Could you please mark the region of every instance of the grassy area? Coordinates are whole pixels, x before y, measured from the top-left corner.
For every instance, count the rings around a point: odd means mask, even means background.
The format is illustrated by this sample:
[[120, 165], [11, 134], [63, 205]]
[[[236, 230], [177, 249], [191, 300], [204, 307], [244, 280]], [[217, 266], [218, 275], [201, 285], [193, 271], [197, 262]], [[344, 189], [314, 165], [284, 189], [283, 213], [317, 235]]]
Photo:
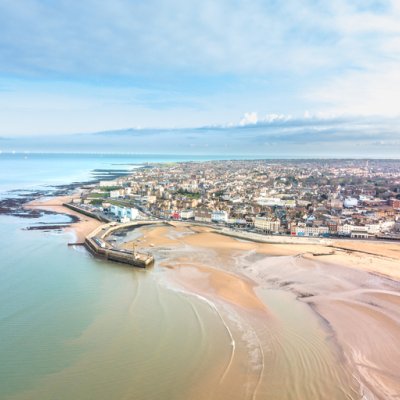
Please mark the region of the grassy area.
[[200, 193], [196, 192], [191, 192], [187, 190], [179, 189], [177, 192], [177, 194], [179, 194], [188, 198], [195, 199], [199, 199], [200, 197]]
[[109, 192], [113, 190], [118, 190], [123, 188], [120, 186], [102, 186], [104, 187], [100, 187], [99, 189], [105, 192]]
[[110, 196], [109, 195], [108, 193], [90, 193], [90, 195], [88, 195], [88, 198], [91, 199], [104, 199]]
[[94, 199], [90, 201], [90, 203], [91, 205], [98, 206], [102, 205], [103, 201], [102, 199]]
[[106, 201], [112, 205], [114, 205], [124, 207], [134, 207], [134, 202], [127, 200], [108, 200]]

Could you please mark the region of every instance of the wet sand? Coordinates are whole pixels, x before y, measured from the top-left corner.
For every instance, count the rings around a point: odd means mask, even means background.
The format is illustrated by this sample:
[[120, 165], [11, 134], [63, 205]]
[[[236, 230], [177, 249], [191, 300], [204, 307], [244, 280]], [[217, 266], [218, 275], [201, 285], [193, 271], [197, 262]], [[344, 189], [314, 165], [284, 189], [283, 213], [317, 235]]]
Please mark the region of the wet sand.
[[27, 203], [23, 208], [34, 208], [77, 217], [79, 220], [66, 229], [66, 230], [74, 235], [76, 242], [84, 242], [86, 236], [102, 224], [102, 222], [74, 211], [62, 205], [69, 202], [73, 199], [80, 197], [78, 192], [68, 196], [51, 197], [53, 198], [42, 200], [38, 200]]
[[349, 378], [356, 382], [361, 395], [352, 398], [381, 399], [397, 399], [400, 393], [400, 374], [398, 367], [400, 360], [400, 246], [395, 243], [376, 243], [344, 241], [330, 242], [329, 246], [313, 245], [264, 244], [241, 241], [215, 233], [211, 228], [176, 223], [174, 227], [149, 227], [143, 230], [143, 237], [136, 241], [136, 246], [155, 252], [173, 250], [163, 264], [170, 272], [167, 277], [192, 292], [231, 305], [244, 311], [241, 315], [259, 313], [255, 324], [262, 323], [263, 318], [274, 324], [280, 317], [269, 311], [267, 303], [260, 304], [261, 300], [257, 294], [257, 289], [274, 288], [293, 293], [298, 301], [308, 305], [319, 317], [320, 323], [330, 334], [344, 368], [348, 370]]

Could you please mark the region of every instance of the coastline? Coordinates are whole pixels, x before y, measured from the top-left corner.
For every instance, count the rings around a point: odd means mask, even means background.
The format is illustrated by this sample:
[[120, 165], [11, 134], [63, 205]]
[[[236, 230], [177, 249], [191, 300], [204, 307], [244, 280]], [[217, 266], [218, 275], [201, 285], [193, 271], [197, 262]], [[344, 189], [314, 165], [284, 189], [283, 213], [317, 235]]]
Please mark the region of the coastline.
[[[326, 244], [270, 244], [242, 241], [216, 233], [212, 228], [178, 223], [173, 224], [176, 228], [162, 227], [149, 227], [142, 230], [146, 233], [135, 243], [138, 248], [156, 252], [171, 248], [177, 251], [172, 263], [163, 261], [160, 266], [166, 270], [167, 279], [182, 288], [189, 294], [194, 294], [218, 303], [227, 304], [243, 315], [249, 313], [259, 321], [263, 318], [271, 322], [275, 318], [257, 294], [257, 288], [270, 288], [294, 293], [298, 301], [307, 305], [320, 319], [322, 325], [329, 330], [340, 351], [343, 363], [353, 372], [353, 377], [359, 384], [366, 398], [394, 399], [400, 390], [400, 376], [395, 372], [400, 359], [400, 313], [398, 309], [400, 302], [400, 250], [397, 243], [372, 243], [357, 241], [332, 241]], [[79, 217], [79, 222], [71, 224], [67, 229], [75, 234], [78, 242], [103, 223], [65, 208], [62, 204], [78, 194], [70, 196], [65, 196], [31, 202], [26, 206]], [[197, 259], [187, 255], [188, 248], [203, 250], [197, 253]]]
[[66, 215], [78, 218], [78, 220], [71, 223], [65, 230], [73, 234], [76, 242], [84, 242], [86, 236], [88, 235], [103, 223], [94, 218], [82, 214], [65, 207], [63, 204], [68, 202], [75, 198], [79, 198], [79, 191], [66, 196], [59, 196], [43, 199], [34, 200], [24, 205], [24, 208], [31, 209], [38, 209], [42, 210]]

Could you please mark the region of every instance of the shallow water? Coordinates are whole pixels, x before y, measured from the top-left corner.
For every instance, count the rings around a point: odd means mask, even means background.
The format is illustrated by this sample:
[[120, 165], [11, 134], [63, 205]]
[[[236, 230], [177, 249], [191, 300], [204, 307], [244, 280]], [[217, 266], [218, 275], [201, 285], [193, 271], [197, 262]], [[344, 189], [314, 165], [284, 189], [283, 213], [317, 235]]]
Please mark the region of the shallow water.
[[229, 398], [282, 399], [333, 399], [356, 398], [350, 387], [352, 382], [340, 364], [328, 334], [307, 306], [298, 302], [286, 292], [260, 289], [259, 294], [276, 318], [269, 321], [208, 297], [186, 294], [166, 278], [164, 269], [157, 266], [147, 271], [135, 269], [94, 259], [81, 248], [72, 249], [66, 246], [67, 234], [26, 231], [20, 229], [27, 223], [12, 217], [1, 217], [0, 241], [10, 243], [2, 250], [4, 257], [1, 265], [0, 298], [0, 398], [9, 399], [126, 399], [158, 399], [162, 398], [185, 399]]
[[[1, 217], [0, 241], [19, 245], [4, 250], [5, 261], [1, 264], [0, 299], [0, 398], [80, 399], [157, 398], [168, 394], [174, 398], [185, 398], [185, 393], [196, 385], [204, 367], [208, 368], [230, 354], [230, 341], [217, 313], [201, 300], [169, 290], [154, 279], [157, 273], [144, 271], [96, 260], [81, 249], [75, 250], [67, 247], [65, 234], [22, 231], [23, 223], [14, 218]], [[17, 247], [24, 242], [23, 250]]]
[[[189, 283], [189, 288], [193, 288], [193, 281], [197, 282], [202, 297], [213, 303], [230, 333], [231, 341], [235, 343], [234, 350], [229, 360], [225, 361], [226, 368], [224, 374], [230, 391], [224, 391], [214, 382], [210, 381], [209, 385], [214, 384], [215, 398], [258, 399], [361, 399], [359, 385], [354, 377], [351, 369], [346, 363], [328, 325], [314, 313], [308, 305], [298, 301], [293, 294], [285, 291], [267, 288], [256, 288], [257, 295], [267, 306], [267, 313], [257, 312], [227, 303], [216, 296], [211, 286], [207, 295], [204, 282], [209, 282], [207, 274], [213, 274], [212, 269], [209, 273], [197, 271], [181, 274], [177, 284], [182, 284], [186, 278]], [[186, 254], [185, 263], [190, 266], [190, 252], [195, 263], [198, 253], [187, 248], [182, 252]], [[212, 251], [207, 256], [201, 255], [209, 265], [218, 265], [211, 261], [215, 255]], [[174, 271], [169, 278], [174, 282]], [[174, 259], [173, 254], [169, 263]]]
[[295, 295], [280, 290], [258, 289], [258, 294], [269, 306], [271, 310], [279, 319], [278, 326], [269, 332], [270, 341], [269, 350], [266, 362], [270, 366], [266, 369], [263, 389], [265, 398], [294, 399], [361, 399], [357, 382], [353, 378], [351, 369], [344, 362], [341, 352], [332, 336], [328, 326], [324, 326], [324, 322], [317, 318], [308, 305], [295, 300]]
[[[166, 277], [167, 271], [158, 265], [146, 271], [94, 259], [82, 247], [71, 248], [65, 244], [72, 239], [65, 233], [22, 230], [26, 226], [40, 222], [62, 222], [64, 217], [48, 215], [39, 220], [27, 220], [1, 215], [0, 221], [0, 399], [7, 399], [178, 399], [343, 399], [358, 398], [353, 389], [354, 383], [327, 331], [309, 307], [296, 301], [290, 294], [280, 291], [260, 289], [258, 293], [275, 318], [265, 318], [234, 307], [210, 296], [191, 295]], [[9, 155], [0, 160], [4, 168], [14, 165], [14, 173], [0, 178], [0, 189], [22, 188], [29, 182], [36, 188], [41, 185], [64, 183], [70, 178], [85, 179], [90, 176], [88, 167], [104, 167], [111, 159], [80, 160], [71, 170], [67, 168], [71, 161], [68, 156], [59, 163], [62, 176], [50, 166], [57, 164], [57, 158], [30, 162], [29, 156], [16, 161]], [[197, 260], [213, 264], [213, 253], [194, 253]], [[41, 163], [45, 164], [42, 175], [36, 166]]]

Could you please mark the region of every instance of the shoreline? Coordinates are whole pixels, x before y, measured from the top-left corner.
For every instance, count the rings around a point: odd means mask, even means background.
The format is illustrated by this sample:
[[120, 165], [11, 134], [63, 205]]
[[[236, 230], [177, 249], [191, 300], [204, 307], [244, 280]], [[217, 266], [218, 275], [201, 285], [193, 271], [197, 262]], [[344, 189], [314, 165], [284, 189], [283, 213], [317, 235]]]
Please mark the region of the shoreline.
[[74, 198], [78, 198], [80, 194], [76, 192], [66, 196], [58, 196], [45, 199], [40, 199], [29, 202], [24, 205], [24, 208], [31, 209], [37, 209], [67, 215], [78, 219], [71, 222], [69, 226], [64, 229], [67, 232], [73, 234], [76, 242], [84, 242], [87, 235], [103, 224], [102, 222], [66, 207], [63, 204], [70, 201]]
[[[168, 248], [179, 253], [186, 245], [198, 249], [197, 254], [211, 250], [216, 254], [214, 262], [219, 265], [207, 267], [207, 259], [200, 259], [202, 277], [192, 271], [198, 267], [186, 257], [174, 257], [169, 276], [172, 281], [183, 284], [187, 291], [210, 296], [243, 308], [243, 293], [238, 289], [232, 290], [236, 297], [234, 301], [218, 293], [218, 288], [223, 290], [227, 276], [232, 275], [244, 282], [249, 279], [260, 288], [281, 290], [295, 294], [298, 301], [308, 306], [325, 327], [329, 329], [340, 350], [342, 360], [350, 369], [363, 392], [369, 395], [365, 398], [394, 399], [400, 390], [400, 375], [393, 372], [400, 361], [400, 272], [397, 266], [400, 261], [396, 244], [379, 243], [373, 255], [369, 246], [369, 252], [357, 252], [352, 246], [359, 246], [360, 242], [348, 243], [349, 249], [337, 249], [334, 254], [328, 253], [323, 257], [313, 256], [311, 252], [329, 252], [331, 248], [320, 244], [300, 245], [265, 244], [245, 242], [219, 235], [209, 228], [174, 223], [175, 228], [179, 234], [175, 239], [167, 234], [168, 228], [155, 228], [148, 230], [136, 244], [142, 248]], [[233, 255], [237, 260], [236, 266], [226, 268], [222, 260]], [[184, 236], [185, 229], [192, 232]], [[219, 275], [218, 279], [211, 277], [215, 274]]]
[[[167, 272], [168, 279], [182, 287], [190, 295], [195, 295], [228, 303], [245, 311], [262, 315], [266, 318], [273, 318], [255, 291], [256, 287], [277, 289], [295, 294], [299, 302], [307, 304], [314, 314], [331, 332], [343, 356], [343, 362], [349, 365], [368, 398], [387, 399], [394, 398], [400, 389], [400, 376], [392, 373], [400, 359], [400, 317], [400, 270], [397, 266], [400, 262], [400, 249], [397, 243], [330, 240], [327, 244], [313, 242], [308, 244], [301, 243], [263, 243], [247, 241], [240, 241], [233, 237], [221, 235], [212, 228], [176, 222], [171, 227], [148, 227], [144, 236], [136, 244], [139, 248], [158, 251], [167, 248], [178, 251], [185, 246], [193, 246], [199, 249], [212, 250], [217, 256], [218, 267], [207, 265], [207, 259], [192, 263], [183, 256], [175, 258], [174, 265], [160, 264]], [[78, 194], [31, 202], [25, 206], [79, 217], [79, 222], [73, 223], [65, 230], [74, 234], [78, 242], [103, 223], [64, 207], [63, 203]], [[230, 271], [221, 265], [230, 252], [242, 257]], [[174, 228], [179, 234], [168, 236], [167, 231]], [[250, 261], [243, 260], [250, 255]], [[372, 275], [375, 282], [370, 282]]]

